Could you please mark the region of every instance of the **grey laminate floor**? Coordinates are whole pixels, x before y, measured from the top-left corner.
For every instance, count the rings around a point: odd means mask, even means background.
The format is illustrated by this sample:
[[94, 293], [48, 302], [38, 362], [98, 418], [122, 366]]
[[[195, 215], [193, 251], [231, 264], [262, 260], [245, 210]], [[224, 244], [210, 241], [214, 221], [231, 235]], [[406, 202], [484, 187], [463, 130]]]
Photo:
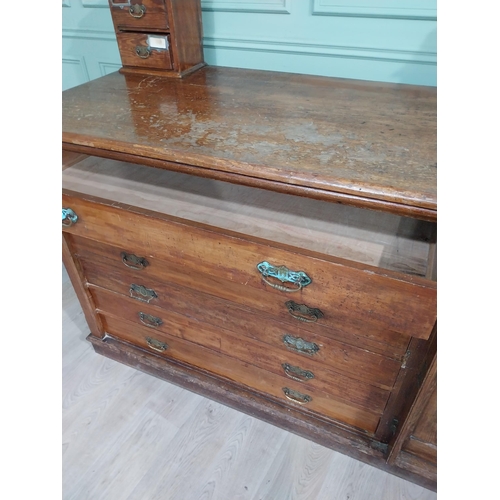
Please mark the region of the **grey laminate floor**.
[[289, 500], [293, 499], [328, 500], [435, 500], [437, 494], [219, 404], [142, 373], [96, 354], [85, 339], [88, 332], [86, 322], [67, 275], [63, 268], [63, 500], [209, 500]]

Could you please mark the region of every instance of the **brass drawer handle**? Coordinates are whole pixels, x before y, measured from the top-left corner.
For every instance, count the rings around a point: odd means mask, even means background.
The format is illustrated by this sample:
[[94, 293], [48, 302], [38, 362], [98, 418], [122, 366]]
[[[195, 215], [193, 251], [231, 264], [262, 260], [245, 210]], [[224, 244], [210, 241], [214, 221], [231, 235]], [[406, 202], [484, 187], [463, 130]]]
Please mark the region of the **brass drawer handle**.
[[318, 345], [312, 342], [305, 341], [305, 340], [299, 337], [294, 337], [287, 334], [283, 336], [283, 341], [286, 346], [295, 350], [301, 353], [310, 354], [315, 354], [321, 349]]
[[131, 269], [140, 270], [148, 266], [149, 264], [147, 260], [143, 257], [138, 257], [133, 254], [128, 254], [123, 251], [120, 255], [124, 264]]
[[149, 347], [154, 350], [158, 352], [163, 352], [168, 349], [168, 345], [167, 344], [157, 340], [150, 337], [146, 337], [146, 341]]
[[[258, 264], [257, 267], [262, 276], [263, 281], [270, 286], [281, 291], [288, 292], [295, 292], [308, 285], [312, 282], [311, 278], [307, 274], [302, 271], [291, 271], [285, 266], [274, 266], [265, 261]], [[274, 283], [265, 278], [269, 277], [275, 278], [284, 283], [291, 283], [294, 287], [290, 287]]]
[[160, 318], [141, 312], [139, 312], [139, 318], [141, 322], [142, 323], [146, 326], [156, 328], [163, 324], [163, 322]]
[[153, 289], [148, 289], [142, 285], [138, 285], [133, 283], [130, 286], [129, 292], [131, 297], [137, 300], [148, 303], [153, 299], [158, 297], [156, 293]]
[[283, 363], [282, 366], [286, 375], [290, 378], [297, 381], [303, 382], [314, 378], [313, 372], [306, 370], [304, 370], [297, 366], [293, 366], [287, 363]]
[[303, 394], [297, 391], [287, 388], [289, 387], [286, 387], [282, 388], [286, 398], [296, 403], [303, 405], [307, 403], [312, 401], [312, 397], [306, 394]]
[[151, 47], [137, 46], [136, 47], [135, 51], [138, 56], [143, 59], [147, 59], [151, 54]]
[[133, 17], [137, 19], [141, 18], [145, 15], [146, 11], [146, 7], [143, 5], [136, 4], [129, 7], [129, 14]]
[[299, 304], [293, 301], [287, 301], [285, 304], [288, 309], [289, 313], [296, 319], [306, 322], [315, 322], [324, 316], [321, 310], [317, 308], [311, 308], [304, 304]]
[[62, 226], [66, 227], [70, 227], [78, 221], [78, 217], [77, 215], [72, 209], [68, 208], [62, 208]]

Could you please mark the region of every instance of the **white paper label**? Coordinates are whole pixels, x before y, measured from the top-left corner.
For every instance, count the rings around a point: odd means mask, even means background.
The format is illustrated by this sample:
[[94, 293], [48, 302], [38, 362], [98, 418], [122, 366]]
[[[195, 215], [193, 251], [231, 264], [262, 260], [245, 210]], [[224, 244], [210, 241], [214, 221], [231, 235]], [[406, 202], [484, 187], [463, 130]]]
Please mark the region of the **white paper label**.
[[165, 50], [168, 48], [168, 41], [167, 37], [163, 36], [156, 36], [148, 35], [148, 44], [150, 48]]

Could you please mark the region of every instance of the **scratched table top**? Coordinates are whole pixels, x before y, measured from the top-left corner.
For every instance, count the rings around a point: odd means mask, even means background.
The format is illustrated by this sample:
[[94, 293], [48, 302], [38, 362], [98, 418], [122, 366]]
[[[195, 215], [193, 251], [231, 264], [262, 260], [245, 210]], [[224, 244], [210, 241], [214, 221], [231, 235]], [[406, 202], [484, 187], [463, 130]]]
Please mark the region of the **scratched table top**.
[[114, 73], [63, 92], [63, 148], [102, 156], [120, 158], [173, 170], [189, 168], [190, 173], [312, 197], [332, 200], [432, 220], [437, 218], [436, 165], [436, 88], [430, 88], [231, 68], [206, 67], [183, 79], [155, 77]]

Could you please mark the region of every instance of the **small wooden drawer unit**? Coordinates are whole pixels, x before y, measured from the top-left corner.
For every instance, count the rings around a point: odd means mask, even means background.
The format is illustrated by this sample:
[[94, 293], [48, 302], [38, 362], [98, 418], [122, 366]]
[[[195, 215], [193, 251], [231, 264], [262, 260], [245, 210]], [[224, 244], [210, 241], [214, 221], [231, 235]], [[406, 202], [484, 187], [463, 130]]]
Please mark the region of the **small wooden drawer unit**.
[[202, 40], [201, 11], [200, 0], [108, 0], [112, 17], [123, 67], [121, 72], [148, 74], [155, 76], [162, 76], [181, 77], [204, 66]]
[[[368, 94], [383, 100], [391, 96], [405, 109], [396, 108], [400, 129], [408, 136], [384, 150], [390, 164], [400, 157], [402, 148], [418, 142], [412, 132], [418, 109], [432, 108], [433, 96], [426, 90], [376, 92], [371, 85], [339, 83], [325, 79], [293, 79], [254, 72], [208, 68], [160, 86], [150, 81], [141, 106], [141, 78], [118, 74], [91, 84], [81, 96], [79, 89], [66, 93], [70, 98], [65, 106], [63, 170], [63, 256], [92, 332], [88, 338], [98, 352], [184, 386], [339, 450], [403, 475], [406, 471], [390, 453], [394, 442], [399, 446], [398, 428], [409, 414], [436, 349], [436, 226], [431, 187], [418, 204], [408, 193], [408, 179], [401, 179], [401, 193], [384, 185], [398, 180], [381, 178], [378, 187], [357, 180], [361, 188], [329, 178], [330, 170], [324, 170], [315, 147], [341, 125], [342, 120], [320, 130], [331, 117], [321, 103], [340, 98], [336, 105], [350, 101], [349, 116], [366, 113]], [[150, 0], [126, 8], [139, 16], [136, 28], [124, 8], [113, 15], [122, 54], [133, 51], [150, 36], [139, 22], [163, 3]], [[279, 109], [274, 124], [253, 128], [258, 119], [251, 109], [267, 107], [286, 80], [291, 84], [290, 95], [300, 100]], [[96, 131], [81, 113], [86, 95], [91, 95], [103, 118]], [[144, 66], [175, 68], [175, 51], [144, 57]], [[319, 136], [309, 140], [310, 116], [316, 118]], [[252, 147], [257, 135], [269, 145], [268, 153]], [[104, 80], [109, 80], [114, 92], [100, 100]], [[418, 474], [414, 467], [408, 477], [426, 482], [433, 474]], [[166, 24], [156, 26], [155, 37], [172, 19], [167, 1]], [[357, 158], [345, 147], [345, 166]], [[268, 144], [280, 142], [284, 150], [297, 152], [284, 154]], [[310, 158], [302, 173], [297, 158]], [[120, 123], [115, 141], [109, 127]], [[312, 160], [317, 162], [315, 175], [308, 175]], [[309, 114], [297, 120], [303, 107], [309, 106]], [[378, 121], [375, 105], [367, 118]], [[168, 115], [159, 117], [155, 110], [168, 109]], [[353, 93], [348, 101], [335, 95]], [[363, 100], [360, 110], [351, 104]], [[300, 83], [302, 96], [293, 88]], [[365, 196], [354, 194], [364, 188]]]

